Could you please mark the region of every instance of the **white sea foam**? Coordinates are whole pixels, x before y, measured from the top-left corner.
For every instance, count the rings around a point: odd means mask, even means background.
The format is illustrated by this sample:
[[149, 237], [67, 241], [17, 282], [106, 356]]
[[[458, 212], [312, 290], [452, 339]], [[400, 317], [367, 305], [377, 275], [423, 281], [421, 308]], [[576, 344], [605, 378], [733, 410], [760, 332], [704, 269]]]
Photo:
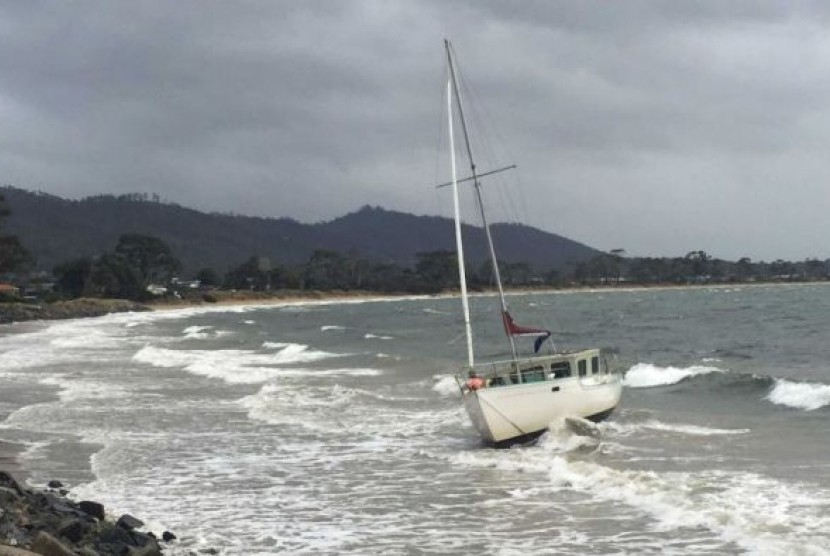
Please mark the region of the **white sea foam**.
[[550, 490], [569, 490], [587, 494], [594, 500], [603, 500], [636, 509], [649, 515], [654, 521], [652, 527], [662, 532], [681, 531], [697, 528], [708, 530], [724, 542], [734, 543], [750, 553], [780, 555], [799, 554], [824, 554], [824, 533], [830, 525], [830, 516], [825, 515], [824, 507], [830, 499], [810, 488], [782, 482], [755, 473], [708, 470], [693, 473], [677, 472], [659, 474], [652, 471], [624, 470], [604, 466], [589, 460], [575, 459], [561, 453], [564, 447], [560, 442], [543, 443], [525, 450], [459, 452], [450, 458], [457, 465], [547, 475]]
[[290, 377], [298, 377], [302, 376], [309, 377], [348, 376], [378, 376], [384, 373], [382, 370], [370, 368], [350, 368], [328, 369], [280, 369], [276, 370], [277, 376]]
[[345, 326], [335, 325], [324, 325], [320, 327], [321, 332], [332, 331], [340, 331], [345, 330]]
[[70, 402], [80, 400], [86, 400], [126, 398], [132, 395], [125, 387], [106, 383], [96, 380], [86, 380], [75, 377], [60, 375], [53, 375], [40, 380], [41, 384], [56, 386], [60, 388], [58, 395], [63, 402]]
[[[337, 356], [327, 352], [311, 350], [307, 346], [299, 344], [270, 344], [269, 348], [280, 349], [275, 353], [264, 353], [248, 350], [175, 350], [146, 345], [133, 356], [134, 361], [164, 368], [181, 368], [194, 374], [221, 379], [230, 383], [260, 383], [297, 370], [281, 368], [282, 366], [306, 363]], [[315, 371], [307, 371], [310, 375]]]
[[[351, 442], [376, 443], [377, 449], [386, 450], [393, 443], [415, 438], [428, 440], [441, 428], [458, 422], [460, 407], [455, 405], [445, 410], [415, 411], [409, 408], [420, 398], [401, 396], [385, 396], [374, 391], [337, 384], [297, 387], [296, 385], [271, 383], [263, 385], [257, 393], [242, 399], [239, 403], [248, 410], [249, 418], [280, 426], [285, 425], [297, 426], [326, 438], [347, 432]], [[378, 400], [388, 402], [381, 408], [366, 400]], [[400, 403], [409, 403], [404, 408]]]
[[460, 390], [457, 382], [454, 376], [450, 375], [434, 375], [433, 378], [434, 383], [431, 389], [434, 391], [445, 397], [458, 397], [460, 394]]
[[378, 335], [371, 333], [366, 333], [364, 336], [365, 339], [374, 339], [387, 340], [391, 340], [395, 338], [391, 336], [382, 335]]
[[184, 337], [188, 339], [204, 339], [210, 337], [209, 331], [213, 330], [213, 326], [188, 326], [183, 331]]
[[830, 405], [830, 385], [815, 383], [803, 383], [793, 382], [781, 379], [777, 379], [773, 387], [766, 397], [771, 402], [777, 404], [810, 411], [814, 410]]
[[746, 428], [736, 429], [722, 429], [689, 424], [675, 424], [667, 423], [654, 419], [649, 420], [637, 423], [621, 423], [612, 421], [608, 421], [601, 424], [601, 428], [612, 430], [615, 434], [625, 436], [644, 430], [652, 430], [664, 432], [697, 436], [707, 436], [738, 435], [750, 433], [752, 431]]
[[266, 349], [283, 349], [291, 345], [290, 343], [276, 342], [271, 342], [267, 341], [262, 343], [262, 347]]
[[673, 367], [661, 367], [647, 363], [638, 363], [632, 367], [627, 371], [623, 380], [623, 385], [630, 388], [642, 388], [674, 384], [691, 377], [703, 375], [715, 372], [720, 373], [725, 372], [724, 370], [716, 367], [697, 365], [683, 368]]
[[574, 431], [567, 423], [565, 419], [558, 419], [548, 424], [548, 430], [540, 439], [538, 444], [543, 450], [555, 453], [567, 453], [577, 451], [589, 451], [594, 449], [600, 444], [600, 438], [597, 436], [588, 436], [577, 434]]

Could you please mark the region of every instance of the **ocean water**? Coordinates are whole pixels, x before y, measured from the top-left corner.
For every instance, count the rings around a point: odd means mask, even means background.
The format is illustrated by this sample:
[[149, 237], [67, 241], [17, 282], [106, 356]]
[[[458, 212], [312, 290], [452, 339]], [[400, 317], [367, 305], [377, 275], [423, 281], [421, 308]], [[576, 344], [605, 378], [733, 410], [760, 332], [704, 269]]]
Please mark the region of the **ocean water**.
[[[260, 307], [212, 307], [0, 327], [0, 439], [26, 444], [22, 462], [36, 486], [56, 477], [69, 485], [74, 496], [102, 501], [114, 516], [128, 512], [145, 520], [150, 531], [173, 530], [179, 537], [169, 553], [186, 554], [210, 547], [229, 555], [275, 554], [830, 554], [830, 288], [825, 284], [515, 295], [509, 299], [518, 323], [549, 326], [559, 347], [604, 347], [626, 378], [621, 404], [596, 439], [576, 436], [556, 422], [536, 445], [497, 451], [482, 445], [464, 413], [451, 373], [465, 355], [457, 298], [420, 298]], [[505, 354], [493, 297], [472, 300], [479, 359]]]

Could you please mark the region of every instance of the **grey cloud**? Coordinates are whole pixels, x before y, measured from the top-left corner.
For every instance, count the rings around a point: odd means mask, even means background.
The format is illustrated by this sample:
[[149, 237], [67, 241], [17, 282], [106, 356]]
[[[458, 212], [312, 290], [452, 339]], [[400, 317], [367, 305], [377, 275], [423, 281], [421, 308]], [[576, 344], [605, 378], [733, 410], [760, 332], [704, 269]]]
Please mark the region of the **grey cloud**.
[[471, 113], [493, 142], [476, 143], [482, 166], [518, 162], [521, 193], [510, 184], [488, 184], [493, 198], [506, 198], [509, 211], [495, 212], [499, 218], [517, 218], [604, 249], [623, 247], [635, 254], [672, 255], [699, 248], [729, 258], [830, 257], [823, 241], [830, 231], [822, 215], [830, 172], [823, 152], [830, 133], [830, 7], [818, 2], [535, 2], [473, 1], [401, 3], [370, 0], [346, 2], [14, 2], [0, 3], [0, 161], [3, 182], [73, 197], [105, 192], [150, 191], [200, 209], [314, 220], [330, 218], [368, 203], [421, 214], [448, 210], [448, 201], [431, 187], [447, 177], [442, 165], [443, 37], [451, 36], [461, 59]]

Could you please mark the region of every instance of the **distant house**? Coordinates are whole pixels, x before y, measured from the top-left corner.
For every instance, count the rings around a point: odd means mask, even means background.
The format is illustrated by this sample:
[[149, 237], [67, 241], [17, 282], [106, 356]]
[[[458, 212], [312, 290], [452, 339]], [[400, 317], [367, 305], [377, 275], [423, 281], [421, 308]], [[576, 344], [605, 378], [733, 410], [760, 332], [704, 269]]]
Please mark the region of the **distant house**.
[[151, 284], [146, 287], [146, 291], [153, 295], [158, 296], [164, 295], [168, 291], [166, 287], [159, 285]]
[[201, 285], [201, 280], [191, 280], [193, 281], [182, 280], [176, 277], [172, 277], [170, 281], [170, 285], [179, 287], [184, 288], [195, 289], [199, 289]]
[[11, 297], [20, 297], [20, 289], [12, 284], [4, 283], [0, 283], [0, 295]]

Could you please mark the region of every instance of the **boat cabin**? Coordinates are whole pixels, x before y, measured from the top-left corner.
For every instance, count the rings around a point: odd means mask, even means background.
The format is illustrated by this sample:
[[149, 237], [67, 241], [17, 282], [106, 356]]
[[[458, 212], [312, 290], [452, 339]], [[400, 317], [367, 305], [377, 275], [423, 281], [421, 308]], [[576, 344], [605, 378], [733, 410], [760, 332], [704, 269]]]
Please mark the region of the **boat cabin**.
[[[476, 365], [467, 372], [468, 382], [472, 389], [503, 386], [562, 379], [573, 377], [579, 377], [581, 381], [596, 375], [607, 374], [609, 370], [598, 349], [587, 349], [511, 361], [498, 362]], [[470, 384], [472, 380], [477, 388]]]

